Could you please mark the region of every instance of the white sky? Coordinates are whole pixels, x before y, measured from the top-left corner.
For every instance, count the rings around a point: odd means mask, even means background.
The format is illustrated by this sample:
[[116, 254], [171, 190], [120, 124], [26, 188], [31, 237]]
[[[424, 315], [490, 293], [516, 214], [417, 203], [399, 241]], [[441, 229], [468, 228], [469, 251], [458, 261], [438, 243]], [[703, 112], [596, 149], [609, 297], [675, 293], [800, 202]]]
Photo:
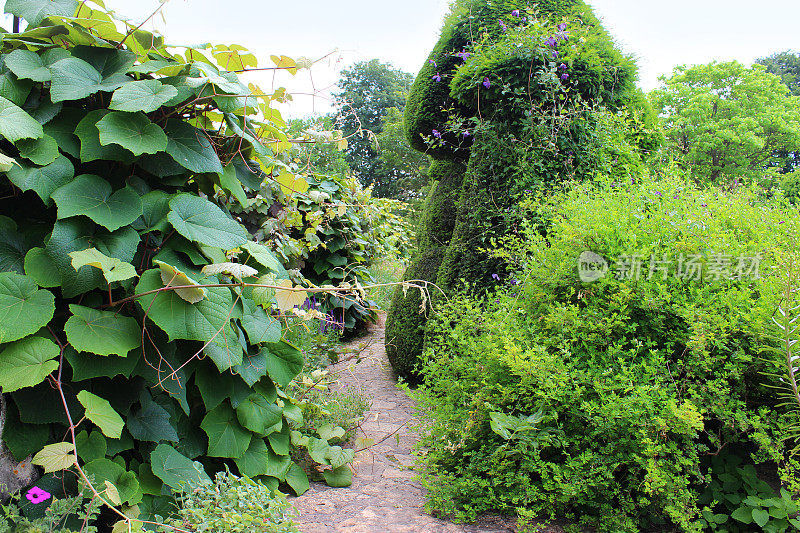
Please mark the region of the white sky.
[[[357, 61], [377, 58], [416, 75], [436, 40], [449, 0], [303, 0], [292, 2], [284, 0], [170, 0], [163, 9], [164, 19], [158, 16], [144, 28], [159, 30], [167, 36], [168, 42], [179, 44], [206, 42], [217, 44], [241, 44], [254, 52], [262, 66], [272, 66], [269, 55], [306, 56], [317, 59], [338, 49], [329, 59], [316, 65], [312, 71], [315, 89], [329, 95], [339, 69]], [[745, 63], [772, 53], [792, 49], [800, 51], [800, 0], [649, 0], [588, 0], [625, 52], [637, 56], [640, 67], [640, 85], [647, 90], [654, 88], [660, 75], [670, 73], [675, 65], [735, 59]], [[159, 5], [159, 0], [104, 0], [108, 7], [139, 22]], [[300, 115], [329, 110], [325, 99], [299, 96], [283, 114]], [[274, 86], [285, 86], [295, 92], [313, 92], [308, 71], [303, 71], [294, 79], [281, 72]], [[266, 88], [272, 85], [272, 75], [259, 74], [257, 82]]]

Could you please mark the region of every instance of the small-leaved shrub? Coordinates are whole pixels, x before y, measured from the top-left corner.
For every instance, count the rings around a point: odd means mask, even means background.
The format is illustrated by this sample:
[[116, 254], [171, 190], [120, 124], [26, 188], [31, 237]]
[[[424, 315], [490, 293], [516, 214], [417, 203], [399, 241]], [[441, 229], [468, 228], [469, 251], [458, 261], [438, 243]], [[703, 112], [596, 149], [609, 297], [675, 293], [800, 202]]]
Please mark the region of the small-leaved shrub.
[[[786, 366], [764, 349], [771, 341], [765, 336], [781, 296], [780, 270], [784, 252], [795, 246], [798, 226], [795, 208], [778, 203], [769, 204], [753, 190], [697, 190], [686, 178], [667, 178], [579, 185], [538, 208], [550, 222], [546, 233], [530, 230], [525, 238], [503, 242], [507, 260], [517, 260], [518, 272], [507, 282], [498, 277], [499, 292], [480, 301], [463, 295], [449, 299], [429, 325], [421, 371], [425, 383], [417, 393], [423, 418], [424, 480], [430, 492], [429, 509], [467, 521], [490, 510], [547, 518], [566, 517], [602, 531], [637, 531], [656, 526], [696, 532], [708, 527], [707, 513], [716, 521], [736, 510], [731, 503], [705, 497], [716, 475], [709, 458], [724, 451], [737, 454], [764, 472], [779, 472], [785, 484], [795, 476], [785, 441], [788, 416], [770, 387]], [[592, 283], [579, 278], [579, 257], [588, 250], [607, 260], [607, 274]], [[761, 510], [785, 509], [789, 518], [792, 493], [773, 491], [774, 504], [752, 499], [751, 519], [762, 518]], [[750, 468], [725, 473], [745, 485], [752, 481]], [[702, 269], [700, 279], [682, 276], [691, 265]], [[742, 497], [765, 498], [765, 489]]]

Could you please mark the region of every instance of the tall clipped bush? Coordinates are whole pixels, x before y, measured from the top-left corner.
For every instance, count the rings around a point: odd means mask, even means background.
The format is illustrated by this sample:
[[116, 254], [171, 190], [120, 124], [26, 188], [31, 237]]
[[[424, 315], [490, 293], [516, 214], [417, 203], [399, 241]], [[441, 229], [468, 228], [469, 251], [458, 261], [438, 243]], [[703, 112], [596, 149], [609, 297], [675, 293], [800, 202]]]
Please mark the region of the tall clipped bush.
[[[284, 483], [300, 494], [309, 487], [306, 475], [290, 456], [299, 445], [326, 468], [325, 478], [337, 487], [349, 483], [352, 451], [329, 445], [325, 435], [302, 435], [291, 428], [303, 421], [299, 402], [283, 392], [304, 366], [300, 350], [283, 340], [279, 315], [307, 298], [277, 258], [259, 227], [245, 227], [228, 209], [234, 201], [243, 209], [268, 196], [278, 208], [310, 186], [291, 166], [291, 145], [271, 101], [286, 98], [283, 90], [268, 94], [239, 80], [236, 73], [256, 66], [256, 58], [237, 45], [200, 48], [166, 46], [163, 38], [112, 18], [108, 12], [90, 2], [6, 2], [7, 11], [28, 21], [26, 32], [2, 34], [0, 82], [0, 148], [3, 154], [0, 190], [0, 380], [6, 411], [3, 444], [18, 461], [31, 461], [45, 471], [37, 486], [58, 498], [76, 487], [75, 472], [110, 503], [138, 505], [143, 519], [171, 513], [175, 494], [226, 468], [276, 487]], [[311, 63], [274, 56], [276, 67], [294, 71]], [[23, 513], [40, 514], [45, 505], [23, 505]], [[112, 499], [108, 483], [119, 496]]]
[[[601, 168], [620, 158], [605, 147], [609, 134], [633, 156], [621, 170], [634, 174], [641, 163], [641, 153], [654, 145], [653, 126], [657, 123], [645, 99], [632, 88], [636, 73], [634, 63], [620, 53], [587, 6], [579, 1], [527, 2], [464, 0], [455, 3], [442, 31], [442, 36], [415, 81], [405, 112], [405, 128], [413, 146], [430, 154], [441, 168], [460, 164], [463, 172], [448, 171], [433, 191], [424, 216], [428, 238], [422, 240], [417, 259], [430, 261], [429, 242], [442, 242], [437, 269], [425, 268], [432, 276], [426, 279], [447, 292], [469, 286], [473, 292], [482, 293], [494, 287], [496, 280], [506, 278], [505, 262], [488, 254], [498, 237], [517, 228], [521, 219], [516, 207], [521, 196], [532, 190], [546, 192], [564, 181], [590, 179]], [[387, 350], [397, 372], [406, 379], [415, 379], [412, 370], [418, 362], [427, 318], [407, 315], [418, 312], [410, 296], [397, 291], [387, 323]]]

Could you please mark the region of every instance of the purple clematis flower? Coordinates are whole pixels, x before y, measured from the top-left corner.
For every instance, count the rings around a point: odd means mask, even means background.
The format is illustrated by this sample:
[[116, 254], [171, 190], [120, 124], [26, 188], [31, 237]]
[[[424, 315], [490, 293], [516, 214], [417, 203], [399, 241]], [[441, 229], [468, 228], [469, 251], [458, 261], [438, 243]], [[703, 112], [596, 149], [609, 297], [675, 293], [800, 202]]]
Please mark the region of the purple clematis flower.
[[455, 56], [460, 58], [464, 61], [466, 61], [470, 56], [471, 58], [471, 53], [467, 52], [465, 49], [460, 52], [456, 53]]
[[26, 497], [30, 502], [34, 504], [38, 504], [43, 502], [51, 498], [51, 494], [48, 492], [36, 486], [35, 486], [26, 493]]
[[436, 62], [432, 59], [429, 59], [429, 63], [435, 66], [436, 66]]
[[490, 89], [491, 87], [491, 83], [488, 77], [485, 77], [482, 83], [482, 84], [486, 89]]
[[560, 32], [564, 32], [567, 28], [567, 24], [566, 23], [562, 23], [558, 25], [558, 29]]
[[498, 21], [501, 28], [504, 32], [508, 29], [506, 24], [501, 20]]
[[467, 130], [462, 133], [463, 137], [466, 138], [471, 136], [471, 132], [470, 134], [469, 130]]
[[442, 81], [442, 78], [440, 74], [438, 73], [436, 73], [436, 74], [432, 76], [432, 80], [438, 83]]
[[514, 17], [520, 17], [520, 11], [517, 9], [513, 10], [512, 9], [511, 15]]
[[567, 81], [569, 78], [569, 74], [565, 73], [563, 73], [560, 78], [561, 78], [562, 81]]
[[561, 63], [558, 68], [560, 69], [558, 70], [566, 71], [567, 69], [567, 65], [563, 63]]
[[558, 59], [560, 54], [559, 53], [557, 50], [553, 50], [551, 54], [554, 59]]
[[494, 273], [493, 273], [491, 277], [498, 282], [500, 278], [498, 274]]
[[432, 131], [433, 138], [434, 137], [438, 139], [442, 139], [442, 134], [438, 130], [434, 129]]
[[554, 48], [557, 46], [558, 42], [555, 37], [552, 36], [545, 40], [545, 44], [552, 48]]

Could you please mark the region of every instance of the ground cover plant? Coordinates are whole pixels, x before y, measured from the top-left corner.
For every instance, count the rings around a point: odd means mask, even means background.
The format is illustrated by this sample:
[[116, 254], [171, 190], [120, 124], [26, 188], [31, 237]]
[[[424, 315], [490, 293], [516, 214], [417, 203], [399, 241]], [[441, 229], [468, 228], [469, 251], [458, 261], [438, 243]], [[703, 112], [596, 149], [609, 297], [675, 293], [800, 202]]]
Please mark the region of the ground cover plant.
[[[308, 477], [290, 456], [299, 447], [306, 449], [329, 483], [340, 487], [350, 483], [352, 451], [330, 444], [339, 430], [303, 434], [303, 401], [290, 396], [290, 386], [303, 369], [303, 353], [285, 338], [285, 315], [327, 321], [329, 317], [303, 304], [314, 292], [333, 294], [346, 305], [364, 305], [364, 287], [340, 275], [322, 276], [328, 287], [302, 289], [297, 240], [278, 215], [305, 206], [307, 242], [318, 229], [330, 240], [358, 225], [357, 204], [315, 190], [330, 183], [301, 175], [283, 119], [269, 104], [288, 98], [282, 88], [270, 94], [240, 82], [237, 73], [257, 66], [256, 57], [238, 46], [167, 47], [163, 38], [116, 19], [98, 3], [67, 0], [62, 2], [6, 2], [6, 10], [28, 22], [23, 33], [4, 33], [0, 53], [0, 149], [3, 153], [0, 181], [0, 377], [6, 416], [2, 443], [19, 464], [35, 464], [45, 475], [5, 490], [22, 490], [18, 508], [27, 521], [47, 519], [47, 512], [81, 490], [95, 511], [67, 511], [68, 528], [94, 517], [101, 503], [100, 527], [128, 531], [151, 527], [178, 511], [184, 491], [212, 483], [212, 475], [225, 470], [263, 485], [237, 485], [242, 491], [289, 490], [302, 494], [308, 487]], [[293, 72], [310, 66], [309, 60], [274, 56], [272, 68]], [[347, 237], [334, 253], [362, 253], [366, 246]], [[327, 268], [344, 267], [327, 255]]]
[[796, 305], [784, 302], [787, 273], [799, 230], [795, 207], [764, 196], [761, 188], [699, 189], [678, 173], [661, 177], [578, 185], [553, 199], [546, 237], [532, 223], [523, 239], [509, 238], [499, 252], [518, 260], [514, 279], [498, 283], [498, 292], [480, 300], [465, 296], [453, 298], [431, 319], [421, 371], [424, 381], [417, 394], [423, 418], [424, 474], [432, 511], [468, 520], [488, 510], [520, 513], [523, 517], [567, 517], [601, 531], [644, 531], [661, 528], [684, 531], [781, 531], [797, 528], [796, 461], [792, 454], [797, 400], [782, 400], [795, 370], [791, 338], [778, 342], [773, 321]]

